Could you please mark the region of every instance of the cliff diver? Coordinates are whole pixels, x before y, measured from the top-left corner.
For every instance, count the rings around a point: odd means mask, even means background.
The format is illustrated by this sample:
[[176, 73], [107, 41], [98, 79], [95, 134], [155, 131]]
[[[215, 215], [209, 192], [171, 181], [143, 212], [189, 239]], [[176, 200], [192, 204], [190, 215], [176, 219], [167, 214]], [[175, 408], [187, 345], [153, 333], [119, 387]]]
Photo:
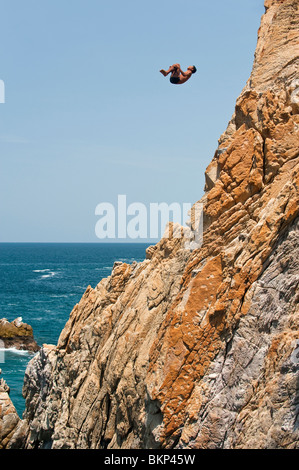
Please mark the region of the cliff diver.
[[171, 74], [170, 78], [170, 82], [173, 84], [182, 84], [186, 82], [197, 70], [195, 66], [190, 66], [188, 67], [186, 73], [181, 70], [180, 64], [172, 64], [174, 65], [170, 66], [168, 70], [166, 71], [163, 69], [159, 71], [166, 77], [169, 74]]

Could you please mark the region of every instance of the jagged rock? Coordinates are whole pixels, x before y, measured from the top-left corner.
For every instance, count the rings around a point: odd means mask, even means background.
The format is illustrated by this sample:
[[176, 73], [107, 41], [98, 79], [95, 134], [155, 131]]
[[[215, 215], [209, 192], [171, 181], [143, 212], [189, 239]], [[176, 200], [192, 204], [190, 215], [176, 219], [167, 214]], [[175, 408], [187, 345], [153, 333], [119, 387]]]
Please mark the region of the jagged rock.
[[[0, 379], [0, 449], [4, 449], [8, 448], [12, 445], [13, 441], [17, 443], [17, 449], [23, 444], [25, 440], [25, 434], [20, 435], [21, 421], [13, 404], [9, 396], [10, 390], [4, 379]], [[18, 433], [20, 439], [17, 441], [16, 437]], [[1, 374], [1, 368], [0, 370], [0, 376]]]
[[[299, 281], [297, 261], [299, 254], [299, 219], [281, 234], [273, 252], [265, 264], [261, 276], [252, 285], [246, 295], [246, 314], [240, 318], [238, 327], [225, 337], [226, 346], [220, 350], [201, 381], [197, 383], [192, 392], [193, 398], [190, 402], [187, 417], [179, 443], [179, 447], [200, 448], [290, 448], [298, 446], [298, 431], [296, 431], [296, 416], [298, 416], [298, 373], [299, 369], [298, 352], [298, 330], [299, 324], [298, 307], [299, 293], [298, 289]], [[200, 399], [200, 408], [195, 402]]]
[[0, 319], [0, 339], [5, 348], [9, 348], [13, 347], [20, 350], [26, 350], [34, 352], [38, 351], [39, 347], [34, 339], [32, 326], [22, 322], [22, 318], [18, 317], [10, 323], [6, 318]]
[[298, 131], [299, 125], [296, 75], [298, 68], [298, 0], [265, 0], [266, 12], [262, 19], [252, 74], [236, 103], [236, 109], [227, 129], [220, 138], [218, 148], [207, 170], [206, 195], [202, 198], [204, 235], [201, 247], [186, 250], [186, 240], [172, 236], [181, 228], [174, 228], [169, 239], [163, 239], [154, 247], [149, 248], [143, 263], [116, 263], [110, 277], [101, 281], [94, 290], [90, 286], [73, 310], [56, 346], [45, 346], [31, 361], [26, 372], [24, 387], [26, 406], [23, 425], [28, 431], [21, 446], [29, 448], [299, 448], [298, 411], [298, 235], [299, 193]]

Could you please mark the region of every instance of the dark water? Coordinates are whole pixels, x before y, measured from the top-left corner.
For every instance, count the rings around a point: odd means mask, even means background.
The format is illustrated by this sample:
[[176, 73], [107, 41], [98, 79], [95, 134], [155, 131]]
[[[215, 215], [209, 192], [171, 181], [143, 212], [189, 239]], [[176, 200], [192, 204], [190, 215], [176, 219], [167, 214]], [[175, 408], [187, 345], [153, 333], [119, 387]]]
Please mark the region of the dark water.
[[[133, 243], [121, 244], [55, 244], [12, 244], [0, 243], [0, 318], [6, 318], [10, 321], [22, 316], [23, 322], [30, 324], [33, 328], [35, 339], [40, 346], [44, 343], [52, 344], [56, 343], [73, 307], [81, 298], [88, 285], [95, 287], [101, 279], [110, 275], [114, 261], [120, 261], [128, 263], [143, 261], [145, 257], [145, 250], [148, 244]], [[2, 376], [9, 385], [11, 398], [20, 416], [24, 409], [24, 400], [22, 396], [22, 389], [25, 370], [28, 362], [33, 356], [26, 352], [11, 350], [0, 353], [0, 367], [2, 371]]]

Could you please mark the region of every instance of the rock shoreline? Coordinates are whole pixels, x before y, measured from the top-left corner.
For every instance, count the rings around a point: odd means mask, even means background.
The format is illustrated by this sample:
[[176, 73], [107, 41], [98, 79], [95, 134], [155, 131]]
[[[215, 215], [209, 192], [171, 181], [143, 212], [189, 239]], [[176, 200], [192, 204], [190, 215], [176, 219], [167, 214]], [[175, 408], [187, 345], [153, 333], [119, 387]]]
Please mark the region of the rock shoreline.
[[22, 318], [18, 317], [10, 323], [6, 318], [0, 319], [0, 346], [6, 349], [13, 348], [20, 350], [26, 350], [31, 352], [35, 352], [39, 351], [40, 347], [36, 342], [34, 338], [33, 331], [32, 327], [28, 324], [22, 322]]

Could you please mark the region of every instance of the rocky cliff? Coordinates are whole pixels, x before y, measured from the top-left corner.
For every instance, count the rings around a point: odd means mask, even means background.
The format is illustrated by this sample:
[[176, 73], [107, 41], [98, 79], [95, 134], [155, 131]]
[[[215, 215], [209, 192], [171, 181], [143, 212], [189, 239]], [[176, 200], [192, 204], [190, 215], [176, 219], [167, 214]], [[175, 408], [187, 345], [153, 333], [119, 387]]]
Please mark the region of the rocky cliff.
[[299, 150], [299, 84], [298, 69], [299, 61], [298, 0], [266, 0], [251, 76], [237, 101], [234, 114], [206, 171], [206, 193], [202, 200], [204, 233], [202, 246], [192, 251], [187, 249], [184, 238], [162, 239], [157, 245], [148, 249], [146, 259], [138, 264], [115, 263], [111, 276], [101, 281], [94, 289], [89, 287], [79, 303], [74, 308], [56, 346], [45, 345], [29, 364], [25, 375], [24, 392], [27, 407], [22, 420], [6, 447], [47, 448], [299, 448], [298, 413], [298, 359], [299, 353], [298, 276]]

